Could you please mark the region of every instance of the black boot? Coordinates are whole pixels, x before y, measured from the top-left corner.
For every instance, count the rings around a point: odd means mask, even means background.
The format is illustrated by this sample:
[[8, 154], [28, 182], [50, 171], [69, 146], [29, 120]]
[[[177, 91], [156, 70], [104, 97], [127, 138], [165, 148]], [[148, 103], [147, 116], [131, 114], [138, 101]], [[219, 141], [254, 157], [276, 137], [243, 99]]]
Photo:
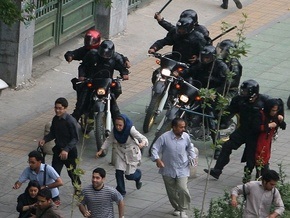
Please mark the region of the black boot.
[[221, 173], [221, 170], [216, 170], [218, 169], [211, 168], [210, 171], [208, 169], [204, 169], [204, 173], [205, 172], [209, 174], [213, 177], [218, 180], [220, 175], [221, 175], [222, 171]]
[[223, 0], [223, 3], [220, 7], [224, 9], [228, 9], [228, 0]]

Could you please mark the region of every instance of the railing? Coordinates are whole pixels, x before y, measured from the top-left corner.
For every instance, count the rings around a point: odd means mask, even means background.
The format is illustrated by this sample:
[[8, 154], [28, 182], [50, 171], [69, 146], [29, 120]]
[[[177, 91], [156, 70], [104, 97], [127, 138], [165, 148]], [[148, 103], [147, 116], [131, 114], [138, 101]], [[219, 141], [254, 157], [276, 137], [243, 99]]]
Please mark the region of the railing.
[[130, 11], [135, 9], [138, 8], [139, 5], [142, 4], [152, 2], [152, 0], [128, 0], [128, 12], [130, 12]]

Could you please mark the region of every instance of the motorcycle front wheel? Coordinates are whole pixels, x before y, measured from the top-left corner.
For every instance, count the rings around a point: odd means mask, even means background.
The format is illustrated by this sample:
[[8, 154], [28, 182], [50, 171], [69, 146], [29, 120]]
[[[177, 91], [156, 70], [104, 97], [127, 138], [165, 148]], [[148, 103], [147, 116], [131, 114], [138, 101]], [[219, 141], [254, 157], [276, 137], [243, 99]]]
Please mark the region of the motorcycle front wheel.
[[155, 121], [157, 114], [156, 112], [158, 108], [162, 96], [158, 94], [159, 95], [154, 94], [151, 99], [150, 103], [147, 109], [147, 110], [143, 124], [143, 131], [144, 133], [148, 133], [152, 127]]
[[154, 138], [150, 146], [149, 151], [149, 155], [150, 157], [152, 153], [151, 152], [152, 147], [155, 142], [161, 135], [167, 131], [169, 131], [171, 128], [171, 124], [172, 120], [168, 119], [163, 123], [163, 124], [159, 131], [157, 132], [156, 133]]
[[80, 118], [80, 119], [79, 123], [80, 121], [81, 130], [83, 134], [88, 134], [92, 131], [94, 127], [93, 122], [95, 122], [86, 115], [82, 115]]
[[[105, 112], [99, 112], [95, 114], [94, 119], [94, 131], [97, 148], [98, 152], [100, 150], [102, 145], [106, 138], [105, 130], [105, 126], [106, 118]], [[101, 156], [102, 157], [106, 155], [104, 151]]]

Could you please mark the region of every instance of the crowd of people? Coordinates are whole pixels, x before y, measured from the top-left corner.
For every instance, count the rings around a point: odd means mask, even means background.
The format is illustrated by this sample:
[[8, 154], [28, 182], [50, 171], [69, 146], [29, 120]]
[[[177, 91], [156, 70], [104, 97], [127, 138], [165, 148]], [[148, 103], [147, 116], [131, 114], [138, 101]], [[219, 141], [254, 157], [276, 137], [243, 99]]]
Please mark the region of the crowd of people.
[[[58, 208], [60, 204], [59, 187], [64, 184], [60, 176], [63, 165], [65, 165], [76, 195], [82, 197], [78, 207], [84, 217], [114, 217], [113, 202], [117, 203], [119, 216], [124, 218], [124, 197], [126, 196], [125, 179], [134, 181], [137, 190], [142, 188], [142, 173], [139, 166], [141, 161], [143, 148], [148, 146], [148, 139], [137, 130], [128, 116], [121, 113], [116, 101], [121, 93], [117, 88], [112, 94], [112, 103], [111, 108], [113, 120], [113, 129], [96, 154], [97, 159], [101, 157], [112, 147], [112, 162], [115, 167], [116, 188], [105, 185], [106, 171], [102, 168], [95, 168], [92, 173], [92, 184], [83, 187], [80, 176], [76, 173], [78, 153], [76, 148], [79, 141], [78, 119], [88, 109], [90, 94], [86, 86], [79, 85], [78, 81], [83, 81], [87, 78], [97, 77], [102, 78], [98, 73], [101, 69], [107, 69], [112, 77], [115, 70], [119, 71], [122, 78], [128, 81], [130, 64], [129, 59], [123, 55], [116, 52], [114, 44], [111, 40], [105, 40], [101, 42], [101, 33], [96, 30], [91, 30], [86, 33], [84, 40], [84, 46], [73, 51], [69, 51], [65, 54], [65, 58], [69, 63], [73, 60], [81, 60], [78, 78], [72, 81], [77, 93], [77, 102], [74, 111], [71, 115], [67, 113], [68, 101], [64, 98], [57, 98], [54, 104], [55, 115], [52, 120], [50, 130], [39, 142], [39, 146], [43, 147], [47, 142], [54, 140], [52, 164], [43, 163], [43, 155], [38, 151], [31, 151], [28, 155], [29, 167], [26, 167], [12, 188], [19, 189], [24, 182], [29, 181], [24, 193], [17, 198], [17, 209], [20, 218], [27, 217], [63, 217]], [[244, 169], [243, 183], [232, 190], [231, 199], [232, 206], [237, 206], [237, 195], [248, 196], [244, 212], [245, 216], [276, 217], [284, 212], [284, 206], [279, 192], [275, 187], [279, 177], [275, 171], [270, 170], [269, 164], [272, 140], [276, 133], [278, 128], [285, 129], [283, 103], [281, 99], [271, 97], [260, 93], [258, 82], [252, 79], [244, 81], [239, 86], [242, 73], [242, 65], [236, 57], [231, 56], [231, 52], [237, 47], [234, 41], [228, 39], [224, 40], [214, 47], [208, 31], [204, 26], [199, 24], [197, 14], [194, 10], [189, 9], [182, 12], [176, 26], [164, 20], [160, 13], [156, 13], [154, 17], [162, 27], [168, 31], [165, 37], [157, 41], [151, 45], [147, 53], [153, 53], [168, 45], [172, 46], [172, 51], [181, 54], [181, 61], [189, 65], [189, 69], [183, 72], [182, 77], [188, 81], [199, 80], [204, 88], [214, 88], [217, 94], [223, 95], [226, 88], [233, 91], [233, 97], [226, 109], [228, 113], [222, 117], [222, 124], [227, 124], [234, 115], [238, 114], [240, 118], [240, 124], [219, 151], [215, 167], [203, 170], [216, 179], [220, 178], [225, 166], [229, 163], [232, 150], [237, 150], [243, 143], [245, 146], [242, 161], [247, 163]], [[154, 143], [151, 150], [151, 158], [156, 164], [163, 179], [167, 195], [174, 210], [173, 215], [186, 218], [191, 199], [187, 184], [191, 165], [197, 165], [197, 157], [190, 136], [186, 131], [186, 122], [180, 118], [174, 118], [172, 122], [172, 129], [161, 135]], [[256, 167], [256, 179], [262, 178], [262, 181], [251, 181], [251, 173]], [[229, 1], [223, 1], [222, 8], [227, 9]], [[158, 70], [153, 72], [152, 81], [154, 83]], [[234, 74], [230, 82], [227, 76], [230, 71]], [[270, 214], [270, 207], [273, 203], [275, 209], [274, 213]], [[240, 1], [234, 0], [238, 8], [242, 8]]]

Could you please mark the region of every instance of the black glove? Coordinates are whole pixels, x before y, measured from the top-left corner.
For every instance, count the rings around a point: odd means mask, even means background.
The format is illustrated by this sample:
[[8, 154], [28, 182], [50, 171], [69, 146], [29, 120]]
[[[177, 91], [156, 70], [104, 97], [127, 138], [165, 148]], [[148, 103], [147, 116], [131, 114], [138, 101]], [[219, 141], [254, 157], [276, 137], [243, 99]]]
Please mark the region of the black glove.
[[287, 122], [283, 121], [279, 124], [279, 127], [283, 130], [287, 129], [286, 128], [286, 123]]
[[74, 90], [77, 90], [77, 84], [76, 83], [80, 81], [76, 78], [74, 78], [71, 80], [72, 84]]

